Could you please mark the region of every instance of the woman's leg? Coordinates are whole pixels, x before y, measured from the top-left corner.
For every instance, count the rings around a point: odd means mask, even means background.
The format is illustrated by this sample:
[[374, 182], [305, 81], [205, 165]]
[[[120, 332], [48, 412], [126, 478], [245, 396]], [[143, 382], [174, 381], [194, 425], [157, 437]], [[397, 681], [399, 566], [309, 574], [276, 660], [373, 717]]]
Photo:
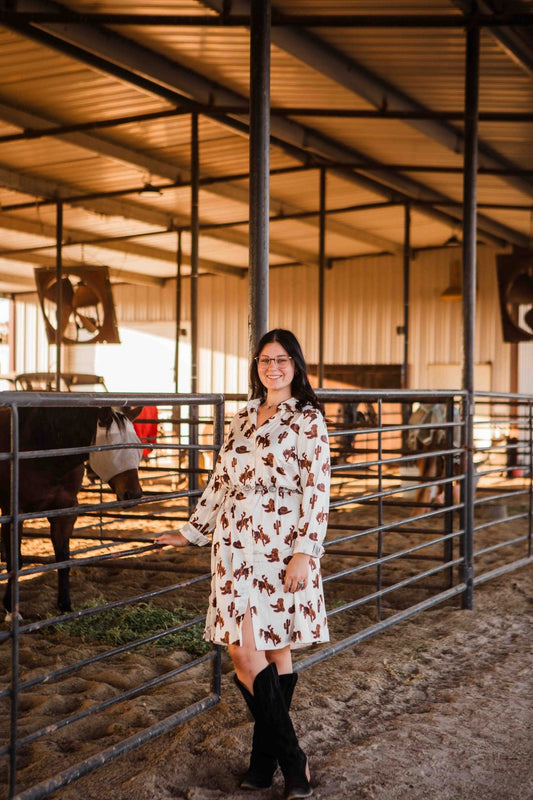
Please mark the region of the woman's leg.
[[[240, 645], [229, 645], [228, 650], [236, 672], [236, 682], [255, 719], [254, 738], [250, 766], [241, 786], [252, 789], [264, 788], [271, 785], [273, 773], [279, 760], [285, 779], [286, 800], [308, 797], [312, 792], [309, 782], [307, 758], [299, 746], [289, 713], [290, 704], [297, 676], [293, 672], [289, 646], [280, 650], [258, 651], [255, 645], [251, 614], [248, 606], [242, 625]], [[283, 670], [280, 680], [278, 670]]]
[[228, 645], [228, 651], [234, 667], [236, 675], [239, 681], [253, 694], [253, 685], [256, 675], [268, 665], [266, 651], [260, 651], [256, 649], [253, 631], [250, 607], [248, 606], [243, 620], [241, 632], [241, 638], [242, 644], [238, 645]]
[[290, 646], [276, 650], [256, 650], [250, 609], [248, 605], [242, 624], [242, 645], [228, 645], [228, 651], [238, 679], [253, 694], [253, 683], [256, 675], [270, 663], [275, 664], [279, 675], [292, 674], [292, 662]]
[[241, 788], [256, 790], [270, 787], [277, 767], [277, 758], [270, 731], [256, 720], [257, 711], [253, 694], [253, 687], [256, 676], [268, 666], [268, 652], [256, 650], [250, 610], [248, 605], [243, 622], [241, 634], [242, 645], [229, 645], [228, 650], [235, 669], [235, 681], [255, 721], [249, 767], [240, 784]]
[[292, 674], [293, 671], [290, 645], [284, 648], [279, 650], [273, 650], [265, 651], [266, 658], [268, 663], [272, 663], [276, 665], [278, 673], [280, 677], [283, 675]]

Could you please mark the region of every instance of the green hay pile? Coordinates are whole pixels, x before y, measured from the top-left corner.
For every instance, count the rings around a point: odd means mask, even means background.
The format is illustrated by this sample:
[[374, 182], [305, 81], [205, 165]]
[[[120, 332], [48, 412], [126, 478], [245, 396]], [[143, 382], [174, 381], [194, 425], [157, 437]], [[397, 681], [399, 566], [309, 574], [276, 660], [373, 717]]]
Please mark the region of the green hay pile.
[[[175, 626], [197, 617], [197, 615], [181, 606], [177, 606], [172, 609], [161, 608], [150, 603], [136, 605], [107, 610], [55, 625], [56, 632], [79, 638], [85, 643], [97, 642], [105, 645], [118, 646], [134, 642]], [[183, 650], [196, 657], [207, 653], [210, 649], [210, 644], [202, 640], [204, 624], [198, 623], [178, 632], [167, 635], [154, 642], [139, 646], [140, 651], [157, 649], [166, 651], [177, 649]], [[85, 608], [98, 607], [106, 602], [100, 599], [93, 602]]]

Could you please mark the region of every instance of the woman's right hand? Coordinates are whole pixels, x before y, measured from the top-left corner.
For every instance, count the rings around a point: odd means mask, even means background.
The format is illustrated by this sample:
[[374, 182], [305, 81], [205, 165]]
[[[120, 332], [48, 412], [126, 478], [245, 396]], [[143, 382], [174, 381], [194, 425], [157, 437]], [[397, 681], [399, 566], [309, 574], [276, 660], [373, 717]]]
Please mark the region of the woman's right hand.
[[158, 537], [155, 541], [155, 545], [159, 546], [163, 546], [168, 545], [176, 547], [182, 547], [186, 546], [190, 544], [189, 540], [185, 537], [179, 532], [167, 532]]

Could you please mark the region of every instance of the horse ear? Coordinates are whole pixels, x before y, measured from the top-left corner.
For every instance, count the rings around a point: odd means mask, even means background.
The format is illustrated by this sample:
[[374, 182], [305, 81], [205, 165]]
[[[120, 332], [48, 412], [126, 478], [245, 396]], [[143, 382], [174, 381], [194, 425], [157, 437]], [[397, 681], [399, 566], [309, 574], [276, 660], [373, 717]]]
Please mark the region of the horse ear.
[[109, 428], [113, 420], [113, 411], [111, 407], [103, 407], [99, 409], [98, 418], [98, 423], [102, 426]]
[[135, 419], [140, 415], [143, 410], [144, 406], [139, 406], [131, 407], [127, 406], [121, 409], [122, 413], [131, 421]]

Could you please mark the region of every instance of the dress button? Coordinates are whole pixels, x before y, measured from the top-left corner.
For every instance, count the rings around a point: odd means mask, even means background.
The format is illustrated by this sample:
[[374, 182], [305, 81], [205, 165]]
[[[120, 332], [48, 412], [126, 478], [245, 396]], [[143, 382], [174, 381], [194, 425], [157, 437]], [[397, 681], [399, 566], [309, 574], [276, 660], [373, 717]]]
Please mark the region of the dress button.
[[271, 484], [269, 487], [269, 491], [271, 492], [275, 492], [276, 490], [276, 489], [275, 485]]

